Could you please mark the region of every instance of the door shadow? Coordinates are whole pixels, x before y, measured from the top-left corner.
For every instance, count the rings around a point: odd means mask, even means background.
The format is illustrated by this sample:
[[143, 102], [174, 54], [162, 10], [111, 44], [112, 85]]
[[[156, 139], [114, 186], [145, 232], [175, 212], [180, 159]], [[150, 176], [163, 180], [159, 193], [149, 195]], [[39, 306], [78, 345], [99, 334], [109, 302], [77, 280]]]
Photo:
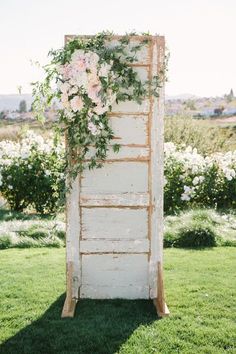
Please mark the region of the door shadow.
[[146, 325], [150, 324], [158, 319], [153, 303], [147, 300], [80, 300], [77, 305], [76, 313], [74, 319], [61, 319], [60, 316], [65, 297], [65, 293], [56, 300], [40, 318], [28, 326], [19, 331], [17, 334], [10, 338], [0, 346], [0, 354], [55, 354], [84, 354], [93, 354], [97, 353], [102, 354], [111, 354], [117, 352], [122, 345], [140, 325]]

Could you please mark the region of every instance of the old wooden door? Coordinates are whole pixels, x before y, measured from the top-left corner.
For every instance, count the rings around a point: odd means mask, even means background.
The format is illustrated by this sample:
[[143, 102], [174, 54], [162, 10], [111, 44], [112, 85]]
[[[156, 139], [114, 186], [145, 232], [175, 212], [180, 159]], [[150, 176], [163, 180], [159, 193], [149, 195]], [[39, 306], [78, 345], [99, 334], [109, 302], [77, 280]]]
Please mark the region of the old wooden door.
[[[162, 87], [159, 98], [150, 97], [140, 105], [134, 102], [127, 102], [114, 106], [113, 111], [110, 115], [110, 123], [115, 133], [114, 143], [118, 143], [122, 146], [118, 155], [111, 150], [103, 168], [94, 170], [87, 170], [74, 181], [72, 190], [67, 199], [67, 298], [62, 315], [67, 316], [73, 315], [75, 303], [78, 298], [106, 299], [111, 298], [140, 299], [159, 299], [160, 314], [165, 312], [165, 308], [162, 281], [162, 250], [163, 216], [163, 124], [164, 92]], [[134, 65], [143, 81], [151, 78], [159, 73], [162, 67], [164, 59], [164, 37], [154, 36], [138, 55], [138, 61]], [[132, 46], [144, 38], [135, 36], [131, 40]], [[67, 41], [74, 36], [66, 36]], [[111, 42], [116, 43], [117, 37]]]

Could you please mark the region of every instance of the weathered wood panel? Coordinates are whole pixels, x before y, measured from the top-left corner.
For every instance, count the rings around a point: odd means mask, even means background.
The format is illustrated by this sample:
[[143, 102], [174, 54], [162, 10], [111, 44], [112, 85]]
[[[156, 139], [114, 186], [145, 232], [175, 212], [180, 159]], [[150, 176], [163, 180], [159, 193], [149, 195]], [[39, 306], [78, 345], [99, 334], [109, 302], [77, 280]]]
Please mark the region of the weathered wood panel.
[[147, 207], [149, 204], [149, 193], [126, 193], [120, 194], [116, 193], [118, 194], [81, 194], [80, 197], [80, 204], [83, 208], [83, 206], [95, 207], [99, 206], [116, 207], [128, 207], [126, 206], [140, 208]]
[[81, 192], [84, 194], [100, 194], [133, 193], [148, 192], [148, 164], [145, 162], [115, 162], [111, 163], [105, 162], [103, 168], [95, 170], [85, 170], [83, 174], [81, 185]]
[[88, 239], [86, 240], [81, 240], [80, 243], [80, 249], [81, 253], [85, 254], [85, 253], [89, 254], [94, 253], [148, 253], [149, 251], [149, 240], [147, 239], [124, 240], [98, 239]]
[[[147, 239], [148, 235], [148, 214], [147, 209], [113, 208], [82, 208], [82, 213], [81, 217], [82, 221], [82, 239], [103, 239], [103, 243], [106, 244], [106, 239], [128, 240]], [[132, 243], [134, 245], [133, 240]]]
[[148, 113], [150, 109], [150, 101], [148, 100], [143, 100], [141, 104], [138, 103], [134, 101], [121, 102], [118, 104], [114, 104], [113, 107], [113, 113], [116, 114], [121, 114], [128, 113], [133, 114], [137, 113], [142, 114], [148, 114]]
[[[164, 128], [164, 123], [163, 119], [164, 113], [164, 89], [163, 86], [159, 93], [161, 98], [158, 100], [154, 99], [152, 103], [151, 137], [151, 156], [150, 167], [151, 179], [150, 177], [151, 198], [150, 202], [151, 206], [150, 211], [151, 230], [150, 237], [151, 245], [150, 249], [149, 274], [150, 298], [157, 298], [158, 291], [157, 280], [158, 262], [162, 265], [163, 243], [163, 199], [164, 157], [164, 150], [163, 146], [164, 142], [164, 136], [163, 132]], [[158, 48], [157, 41], [155, 41], [153, 47], [152, 72], [152, 76], [156, 76], [160, 72], [164, 59], [164, 41]]]
[[82, 285], [80, 294], [82, 298], [96, 298], [100, 299], [109, 298], [125, 298], [129, 299], [142, 298], [149, 298], [148, 273], [148, 256], [144, 254], [107, 254], [99, 255], [93, 254], [95, 255], [82, 255]]
[[[80, 245], [79, 241], [80, 237], [80, 218], [79, 203], [78, 203], [80, 191], [79, 184], [79, 177], [77, 177], [72, 183], [71, 191], [67, 193], [66, 214], [67, 223], [66, 224], [66, 248], [67, 268], [67, 272], [69, 267], [71, 268], [71, 281], [72, 289], [70, 289], [72, 297], [73, 298], [77, 299], [78, 297], [79, 286], [81, 285], [81, 264]], [[67, 180], [67, 185], [69, 183]]]
[[[110, 146], [107, 156], [107, 161], [124, 160], [130, 161], [137, 160], [142, 160], [147, 161], [149, 158], [149, 149], [148, 147], [136, 146], [128, 145], [130, 146], [124, 146], [124, 144], [118, 153], [114, 152], [112, 148]], [[95, 151], [95, 150], [91, 148], [89, 152], [86, 156], [87, 160], [88, 159], [94, 155]], [[117, 143], [119, 143], [118, 140]]]
[[147, 145], [148, 141], [148, 116], [129, 116], [123, 115], [119, 117], [116, 116], [110, 117], [110, 124], [115, 134], [114, 142], [123, 145], [129, 145], [133, 144], [142, 145]]

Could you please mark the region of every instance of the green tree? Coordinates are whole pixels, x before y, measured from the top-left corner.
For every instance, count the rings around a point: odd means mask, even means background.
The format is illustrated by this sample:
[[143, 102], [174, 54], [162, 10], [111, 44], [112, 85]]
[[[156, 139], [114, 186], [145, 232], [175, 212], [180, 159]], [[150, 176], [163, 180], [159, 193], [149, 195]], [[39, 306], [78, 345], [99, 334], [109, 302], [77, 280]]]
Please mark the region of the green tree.
[[27, 112], [27, 105], [25, 100], [21, 100], [19, 104], [19, 111], [20, 113], [25, 112]]

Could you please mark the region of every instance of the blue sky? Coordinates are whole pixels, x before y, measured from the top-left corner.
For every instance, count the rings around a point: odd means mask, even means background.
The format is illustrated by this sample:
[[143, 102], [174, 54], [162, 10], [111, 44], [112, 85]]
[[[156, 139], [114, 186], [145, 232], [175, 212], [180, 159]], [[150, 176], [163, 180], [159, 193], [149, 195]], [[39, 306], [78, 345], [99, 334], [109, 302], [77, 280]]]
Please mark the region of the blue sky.
[[236, 0], [230, 0], [127, 0], [28, 0], [0, 0], [0, 12], [1, 16], [0, 27], [0, 94], [9, 93], [17, 93], [17, 86], [22, 85], [24, 94], [30, 92], [30, 82], [39, 79], [41, 75], [40, 70], [30, 64], [30, 60], [46, 63], [46, 55], [51, 48], [57, 48], [63, 46], [64, 34], [93, 34], [102, 30], [112, 30], [120, 35], [132, 30], [141, 31], [148, 31], [166, 36], [166, 40], [171, 56], [169, 66], [169, 82], [166, 86], [166, 93], [170, 95], [189, 93], [201, 96], [213, 96], [225, 94], [232, 88], [236, 91], [236, 55], [235, 36]]

